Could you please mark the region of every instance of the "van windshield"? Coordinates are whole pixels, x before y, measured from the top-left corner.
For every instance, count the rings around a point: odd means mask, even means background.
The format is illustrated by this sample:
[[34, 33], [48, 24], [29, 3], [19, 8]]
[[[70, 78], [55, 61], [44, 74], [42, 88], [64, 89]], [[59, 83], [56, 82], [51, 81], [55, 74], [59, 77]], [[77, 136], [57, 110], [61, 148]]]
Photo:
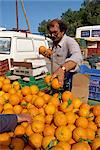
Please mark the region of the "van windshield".
[[0, 54], [10, 54], [11, 42], [11, 38], [9, 37], [0, 37]]

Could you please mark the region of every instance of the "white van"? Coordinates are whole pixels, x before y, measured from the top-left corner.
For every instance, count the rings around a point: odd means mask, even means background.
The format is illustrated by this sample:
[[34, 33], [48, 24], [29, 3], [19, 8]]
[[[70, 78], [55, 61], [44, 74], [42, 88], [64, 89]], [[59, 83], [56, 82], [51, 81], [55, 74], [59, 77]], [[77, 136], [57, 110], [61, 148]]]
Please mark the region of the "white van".
[[[46, 62], [43, 56], [39, 54], [39, 52], [38, 50], [40, 46], [44, 46], [48, 48], [48, 43], [45, 37], [41, 35], [35, 34], [19, 31], [20, 32], [14, 31], [9, 31], [1, 29], [0, 32], [0, 61], [3, 60], [8, 59], [9, 61], [10, 62], [11, 57], [14, 61], [21, 62], [27, 61], [28, 62], [32, 62], [33, 68], [38, 69], [35, 72], [34, 76], [41, 74], [41, 72], [48, 72], [48, 70], [46, 66]], [[12, 68], [11, 67], [11, 66], [8, 67]], [[40, 70], [38, 68], [39, 66]], [[10, 64], [9, 62], [9, 66]]]
[[91, 26], [86, 26], [80, 27], [76, 29], [76, 38], [82, 38], [87, 40], [90, 39], [94, 41], [94, 39], [97, 41], [99, 41], [100, 37], [100, 25], [95, 25]]

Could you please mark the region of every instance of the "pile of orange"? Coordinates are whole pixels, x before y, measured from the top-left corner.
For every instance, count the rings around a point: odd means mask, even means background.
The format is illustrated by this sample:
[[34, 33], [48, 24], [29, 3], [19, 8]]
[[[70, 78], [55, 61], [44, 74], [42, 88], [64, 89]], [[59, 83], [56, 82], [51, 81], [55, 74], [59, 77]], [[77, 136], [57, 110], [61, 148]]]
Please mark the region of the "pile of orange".
[[[96, 150], [100, 148], [100, 105], [90, 106], [88, 104], [82, 103], [79, 98], [75, 99], [70, 91], [66, 91], [62, 93], [61, 100], [59, 100], [59, 94], [57, 93], [53, 95], [46, 94], [45, 92], [39, 90], [39, 89], [36, 85], [28, 86], [21, 88], [17, 81], [11, 83], [10, 80], [4, 77], [0, 77], [0, 113], [3, 114], [24, 114], [22, 113], [30, 114], [33, 120], [31, 124], [28, 124], [28, 122], [24, 122], [18, 125], [13, 132], [7, 132], [0, 134], [0, 149], [5, 150], [15, 149], [16, 150], [35, 150], [40, 149], [47, 150], [45, 149], [60, 150]], [[25, 143], [23, 136], [27, 138], [27, 143]]]

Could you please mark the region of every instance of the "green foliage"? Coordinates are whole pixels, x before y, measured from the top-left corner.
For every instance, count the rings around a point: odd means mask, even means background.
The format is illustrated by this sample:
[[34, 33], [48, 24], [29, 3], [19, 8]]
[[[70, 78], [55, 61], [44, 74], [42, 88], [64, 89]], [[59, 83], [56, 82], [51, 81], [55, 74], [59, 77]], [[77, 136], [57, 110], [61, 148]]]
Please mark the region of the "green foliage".
[[[60, 18], [66, 23], [68, 28], [67, 33], [67, 35], [74, 37], [75, 36], [76, 28], [82, 26], [84, 26], [89, 25], [87, 26], [94, 25], [99, 25], [100, 23], [100, 1], [98, 0], [85, 0], [83, 4], [82, 4], [80, 9], [78, 11], [74, 11], [70, 9], [69, 9], [63, 13], [61, 14]], [[38, 30], [39, 32], [47, 35], [48, 34], [47, 27], [47, 23], [51, 20], [45, 21], [47, 20], [43, 20], [39, 25]]]

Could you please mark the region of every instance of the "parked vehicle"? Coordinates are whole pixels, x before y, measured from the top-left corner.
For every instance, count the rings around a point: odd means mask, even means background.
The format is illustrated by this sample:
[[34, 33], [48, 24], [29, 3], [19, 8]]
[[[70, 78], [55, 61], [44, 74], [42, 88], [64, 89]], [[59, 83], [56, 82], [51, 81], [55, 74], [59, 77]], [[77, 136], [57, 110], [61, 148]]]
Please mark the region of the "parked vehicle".
[[[3, 60], [8, 59], [9, 61], [9, 68], [11, 69], [10, 59], [13, 59], [13, 61], [22, 62], [27, 61], [25, 62], [30, 62], [32, 63], [32, 67], [36, 69], [37, 67], [37, 70], [37, 74], [35, 70], [35, 75], [38, 75], [42, 73], [40, 72], [48, 72], [48, 70], [46, 66], [46, 62], [43, 56], [39, 54], [39, 52], [38, 50], [40, 46], [44, 46], [48, 48], [48, 42], [46, 38], [44, 36], [30, 33], [22, 31], [8, 31], [2, 28], [0, 31], [0, 60]], [[42, 68], [40, 69], [38, 69], [38, 68]]]
[[100, 25], [96, 25], [92, 26], [86, 26], [80, 27], [76, 29], [76, 38], [81, 38], [86, 39], [90, 38], [88, 39], [92, 38], [90, 39], [96, 39], [98, 42], [98, 40], [100, 37]]

